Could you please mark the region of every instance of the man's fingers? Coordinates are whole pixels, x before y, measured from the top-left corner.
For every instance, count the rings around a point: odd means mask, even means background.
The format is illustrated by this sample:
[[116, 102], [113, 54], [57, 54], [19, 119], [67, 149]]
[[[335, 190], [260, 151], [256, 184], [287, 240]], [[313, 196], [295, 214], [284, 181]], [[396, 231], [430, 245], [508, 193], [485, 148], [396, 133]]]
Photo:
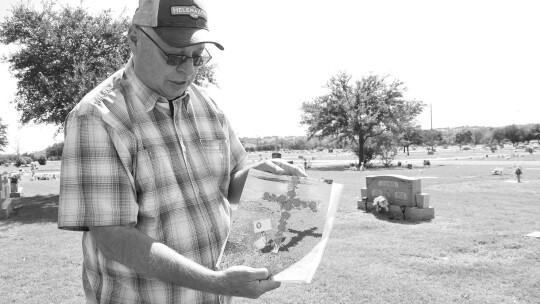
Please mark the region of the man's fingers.
[[286, 162], [278, 160], [272, 160], [272, 162], [278, 163], [280, 168], [284, 169], [284, 174], [288, 175], [304, 177], [308, 177], [308, 176], [302, 168]]
[[296, 172], [298, 172], [294, 175], [304, 177], [308, 177], [307, 173], [300, 167], [296, 167]]
[[257, 269], [253, 269], [250, 274], [250, 280], [254, 281], [257, 280], [266, 280], [268, 279], [270, 275], [268, 270], [265, 268], [255, 268]]
[[280, 287], [281, 283], [282, 282], [276, 281], [272, 280], [274, 279], [269, 279], [267, 280], [263, 280], [259, 281], [260, 287], [262, 290], [269, 291], [277, 288]]
[[270, 171], [268, 172], [272, 172], [277, 175], [281, 175], [286, 172], [285, 171], [285, 170], [280, 167], [279, 165], [274, 163], [274, 162], [271, 161], [264, 163], [269, 167]]
[[270, 160], [256, 164], [253, 168], [263, 171], [278, 175], [281, 175], [286, 171]]
[[268, 160], [257, 164], [253, 166], [253, 168], [278, 175], [283, 175], [283, 174], [287, 175], [305, 177], [309, 177], [306, 173], [301, 167], [290, 164], [282, 160], [272, 159], [273, 160]]
[[251, 283], [256, 285], [253, 285], [256, 291], [250, 298], [257, 298], [264, 293], [277, 288], [281, 286], [281, 282], [275, 281], [270, 276], [269, 271], [265, 268], [258, 268], [253, 270], [250, 277], [254, 279]]

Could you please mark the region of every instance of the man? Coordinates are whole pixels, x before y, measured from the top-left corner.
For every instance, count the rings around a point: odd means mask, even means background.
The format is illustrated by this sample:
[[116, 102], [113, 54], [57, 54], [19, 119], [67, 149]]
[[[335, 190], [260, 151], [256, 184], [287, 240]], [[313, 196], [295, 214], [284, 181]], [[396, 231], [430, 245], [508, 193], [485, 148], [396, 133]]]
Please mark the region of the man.
[[[88, 303], [218, 303], [224, 299], [219, 295], [255, 298], [281, 285], [270, 278], [267, 270], [238, 266], [223, 270], [216, 269], [216, 262], [225, 243], [230, 229], [230, 200], [238, 200], [245, 176], [246, 153], [225, 116], [202, 90], [192, 84], [198, 69], [211, 58], [205, 47], [211, 44], [222, 50], [221, 45], [211, 38], [207, 26], [207, 15], [201, 0], [141, 0], [128, 33], [128, 41], [133, 56], [124, 67], [89, 93], [70, 113], [66, 123], [60, 187], [59, 228], [83, 231], [83, 285]], [[278, 173], [306, 175], [301, 169], [274, 160], [259, 164], [257, 168]]]

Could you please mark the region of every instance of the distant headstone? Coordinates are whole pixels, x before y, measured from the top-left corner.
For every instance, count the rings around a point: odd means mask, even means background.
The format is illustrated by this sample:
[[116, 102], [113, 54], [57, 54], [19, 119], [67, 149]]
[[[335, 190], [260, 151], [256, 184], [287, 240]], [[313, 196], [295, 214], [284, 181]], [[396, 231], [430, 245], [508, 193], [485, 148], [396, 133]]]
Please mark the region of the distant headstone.
[[281, 153], [277, 152], [273, 152], [272, 155], [272, 159], [277, 158], [281, 158]]
[[492, 172], [493, 175], [503, 175], [503, 168], [495, 168]]

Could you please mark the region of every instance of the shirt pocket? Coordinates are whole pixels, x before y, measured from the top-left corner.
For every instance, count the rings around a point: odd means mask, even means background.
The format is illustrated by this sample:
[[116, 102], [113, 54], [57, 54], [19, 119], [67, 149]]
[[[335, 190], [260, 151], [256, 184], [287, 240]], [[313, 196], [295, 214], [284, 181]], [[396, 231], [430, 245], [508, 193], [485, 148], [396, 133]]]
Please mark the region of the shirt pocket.
[[150, 217], [155, 216], [158, 211], [159, 205], [156, 203], [163, 195], [162, 191], [176, 181], [167, 146], [151, 146], [137, 152], [137, 162], [135, 170], [135, 184], [136, 182], [139, 209], [142, 214]]
[[229, 148], [228, 149], [229, 145], [226, 139], [200, 139], [206, 161], [207, 161], [211, 171], [213, 175], [216, 179], [218, 181], [218, 185], [220, 185], [224, 179], [228, 177], [230, 169], [230, 156], [228, 152]]

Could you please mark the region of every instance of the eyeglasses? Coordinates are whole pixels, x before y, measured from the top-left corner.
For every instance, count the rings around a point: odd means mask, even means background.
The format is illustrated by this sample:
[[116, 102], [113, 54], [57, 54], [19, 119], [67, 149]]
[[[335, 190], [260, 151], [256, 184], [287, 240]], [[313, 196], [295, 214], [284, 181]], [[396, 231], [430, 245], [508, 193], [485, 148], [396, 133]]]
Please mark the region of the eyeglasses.
[[180, 55], [170, 54], [163, 50], [156, 41], [140, 27], [137, 27], [162, 51], [166, 58], [166, 63], [169, 65], [178, 66], [184, 63], [189, 59], [193, 59], [193, 65], [196, 67], [200, 67], [207, 64], [212, 58], [208, 50], [204, 49], [208, 56], [195, 56], [191, 57], [186, 55]]

